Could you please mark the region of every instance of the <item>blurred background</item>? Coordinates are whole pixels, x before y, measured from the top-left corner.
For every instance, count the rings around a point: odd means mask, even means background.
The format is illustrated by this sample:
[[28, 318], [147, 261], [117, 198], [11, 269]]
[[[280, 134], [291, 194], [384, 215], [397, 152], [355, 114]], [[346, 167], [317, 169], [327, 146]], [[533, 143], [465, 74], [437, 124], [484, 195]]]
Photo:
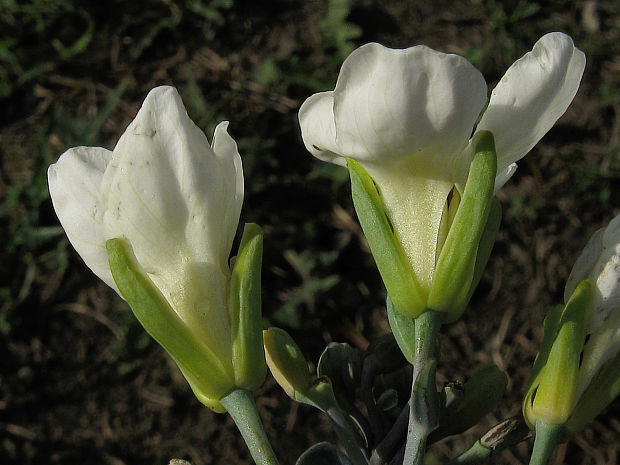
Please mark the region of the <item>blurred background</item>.
[[[0, 0], [0, 455], [2, 464], [167, 464], [170, 458], [186, 458], [195, 465], [251, 463], [231, 420], [201, 407], [164, 351], [144, 333], [123, 301], [94, 277], [68, 243], [52, 209], [46, 183], [46, 169], [67, 148], [78, 145], [98, 145], [112, 149], [150, 88], [166, 83], [178, 87], [191, 117], [210, 137], [217, 122], [228, 119], [243, 158], [246, 186], [242, 220], [260, 223], [265, 231], [263, 302], [266, 323], [288, 329], [314, 364], [327, 342], [340, 341], [362, 348], [388, 330], [383, 306], [384, 292], [353, 212], [346, 170], [314, 160], [302, 146], [296, 115], [301, 102], [314, 92], [333, 89], [341, 61], [357, 46], [373, 40], [394, 48], [421, 44], [465, 56], [483, 72], [491, 89], [509, 65], [548, 31], [565, 31], [587, 55], [588, 63], [579, 93], [563, 118], [520, 164], [516, 175], [499, 193], [504, 209], [503, 225], [487, 271], [462, 320], [444, 328], [439, 376], [442, 381], [460, 380], [485, 363], [496, 362], [511, 378], [502, 406], [467, 436], [433, 445], [428, 463], [440, 463], [461, 450], [499, 420], [518, 413], [529, 370], [541, 339], [541, 322], [549, 307], [562, 302], [564, 284], [574, 261], [591, 233], [620, 212], [620, 4], [614, 0], [466, 0], [408, 1], [386, 0], [146, 0], [140, 1]], [[328, 423], [315, 411], [294, 405], [270, 378], [259, 392], [258, 404], [282, 464], [293, 463], [301, 452], [318, 440], [335, 440]], [[620, 453], [620, 404], [617, 400], [578, 438], [560, 448], [555, 464], [614, 464]], [[495, 463], [526, 464], [531, 443], [523, 443], [498, 457]]]

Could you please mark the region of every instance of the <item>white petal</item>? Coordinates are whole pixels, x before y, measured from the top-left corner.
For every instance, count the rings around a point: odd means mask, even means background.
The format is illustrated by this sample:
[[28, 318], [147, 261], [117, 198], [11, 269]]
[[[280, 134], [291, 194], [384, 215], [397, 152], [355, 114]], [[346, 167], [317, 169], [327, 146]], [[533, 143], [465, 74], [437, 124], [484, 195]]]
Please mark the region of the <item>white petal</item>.
[[[161, 258], [176, 262], [180, 258], [211, 262], [226, 269], [229, 250], [221, 250], [219, 228], [222, 216], [232, 207], [238, 217], [239, 201], [232, 205], [228, 202], [231, 192], [236, 196], [237, 176], [234, 170], [227, 169], [230, 161], [217, 156], [212, 149], [205, 135], [189, 118], [177, 91], [171, 87], [159, 87], [150, 92], [138, 114], [121, 138], [114, 150], [114, 158], [107, 171], [104, 181], [107, 189], [104, 193], [106, 205], [105, 222], [111, 237], [121, 233], [131, 241], [138, 260], [147, 271], [154, 273], [161, 267]], [[205, 229], [199, 241], [193, 233], [188, 239], [187, 232], [190, 221]]]
[[476, 130], [489, 130], [494, 134], [498, 160], [498, 172], [523, 157], [547, 132], [564, 113], [576, 94], [585, 66], [585, 55], [575, 47], [571, 38], [563, 33], [549, 33], [542, 37], [534, 46], [532, 51], [527, 53], [511, 66], [492, 92], [489, 104]]
[[71, 243], [90, 269], [107, 284], [118, 292], [109, 268], [107, 253], [105, 247], [104, 229], [101, 222], [103, 211], [101, 200], [100, 187], [104, 172], [112, 157], [112, 152], [102, 148], [94, 147], [75, 147], [62, 154], [58, 162], [48, 167], [48, 183], [52, 202], [57, 215]]
[[602, 241], [605, 228], [601, 228], [593, 234], [575, 263], [567, 280], [564, 295], [564, 301], [568, 302], [578, 283], [585, 279], [589, 279], [594, 268], [601, 254], [603, 247]]
[[336, 142], [336, 131], [333, 108], [334, 102], [333, 91], [314, 94], [303, 102], [300, 108], [298, 116], [302, 134], [302, 138], [307, 149], [313, 156], [322, 160], [345, 166], [346, 162], [342, 155], [348, 155], [338, 153], [338, 148]]
[[589, 279], [595, 285], [596, 298], [593, 310], [589, 317], [588, 326], [588, 333], [592, 333], [602, 326], [607, 325], [607, 321], [613, 313], [620, 313], [620, 216], [616, 216], [608, 226], [595, 232], [574, 265], [565, 288], [565, 301], [569, 298], [577, 284], [584, 279]]
[[453, 186], [451, 182], [442, 181], [414, 176], [406, 171], [391, 171], [383, 169], [375, 171], [369, 170], [369, 173], [380, 189], [386, 212], [389, 217], [396, 236], [400, 242], [412, 268], [418, 284], [425, 293], [430, 292], [436, 263], [439, 252], [436, 247], [438, 240], [440, 223], [449, 193]]
[[578, 392], [578, 396], [581, 396], [587, 387], [592, 383], [601, 367], [608, 361], [617, 355], [620, 349], [620, 315], [611, 315], [611, 317], [607, 324], [597, 329], [590, 337], [585, 345], [579, 373]]
[[[221, 183], [217, 191], [218, 197], [210, 196], [213, 207], [212, 211], [219, 206], [221, 216], [210, 227], [218, 226], [217, 237], [212, 236], [212, 240], [220, 239], [220, 244], [217, 248], [226, 254], [220, 258], [227, 261], [239, 223], [244, 194], [244, 183], [241, 159], [236, 142], [227, 132], [229, 122], [222, 122], [215, 128], [212, 144], [212, 148], [217, 158], [221, 172]], [[204, 243], [204, 233], [198, 229], [194, 229], [197, 236], [192, 242], [196, 244]], [[203, 231], [207, 229], [207, 225], [204, 226]], [[207, 215], [201, 217], [206, 220]], [[197, 223], [192, 223], [192, 228]], [[193, 232], [191, 228], [188, 234]]]
[[589, 316], [587, 331], [590, 336], [585, 346], [580, 370], [579, 395], [583, 392], [592, 381], [601, 367], [618, 353], [620, 349], [620, 216], [616, 216], [608, 226], [597, 231], [593, 235], [575, 264], [566, 286], [565, 299], [569, 298], [577, 283], [583, 279], [589, 278], [595, 286], [596, 297], [594, 307]]
[[451, 177], [455, 160], [463, 151], [479, 114], [486, 102], [486, 84], [480, 72], [463, 57], [437, 52], [425, 46], [418, 46], [402, 50], [389, 49], [378, 44], [366, 44], [355, 51], [344, 61], [334, 92], [334, 110], [337, 147], [340, 153], [364, 162], [366, 166], [383, 164], [392, 161], [405, 163], [418, 176], [447, 180]]
[[[105, 224], [107, 237], [125, 237], [131, 242], [137, 259], [187, 324], [202, 326], [212, 348], [224, 358], [229, 357], [230, 343], [225, 335], [229, 330], [226, 314], [226, 284], [229, 273], [228, 257], [235, 230], [230, 226], [233, 221], [238, 222], [242, 193], [239, 187], [241, 167], [236, 148], [232, 149], [230, 140], [217, 141], [218, 154], [214, 153], [205, 135], [189, 118], [177, 91], [171, 87], [158, 87], [149, 93], [136, 117], [114, 148], [114, 157], [104, 177]], [[226, 125], [216, 131], [219, 139]]]
[[494, 191], [496, 192], [504, 186], [507, 182], [515, 173], [518, 167], [516, 163], [513, 163], [508, 166], [502, 170], [498, 171], [497, 176], [496, 174]]
[[595, 311], [591, 318], [590, 326], [593, 330], [604, 324], [611, 313], [620, 313], [620, 216], [616, 216], [604, 230], [602, 241], [602, 249], [598, 260], [591, 272], [592, 279], [596, 287], [597, 293], [597, 300], [595, 306]]

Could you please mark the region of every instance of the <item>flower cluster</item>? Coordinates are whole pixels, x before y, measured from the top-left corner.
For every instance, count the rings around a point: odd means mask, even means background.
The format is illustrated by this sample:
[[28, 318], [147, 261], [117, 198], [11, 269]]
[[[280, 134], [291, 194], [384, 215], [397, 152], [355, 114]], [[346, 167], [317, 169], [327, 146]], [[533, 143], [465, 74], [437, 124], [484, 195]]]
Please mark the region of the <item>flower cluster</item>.
[[[496, 193], [516, 171], [516, 165], [562, 116], [576, 94], [585, 66], [585, 56], [567, 35], [558, 32], [547, 34], [509, 68], [488, 96], [484, 76], [465, 58], [419, 46], [397, 51], [372, 42], [357, 49], [344, 62], [334, 89], [308, 97], [298, 113], [304, 145], [316, 158], [348, 167], [354, 206], [387, 291], [386, 310], [392, 332], [362, 351], [345, 344], [329, 344], [319, 359], [315, 378], [298, 344], [278, 327], [262, 331], [261, 301], [262, 230], [255, 224], [246, 224], [236, 256], [230, 257], [240, 217], [244, 193], [241, 157], [224, 121], [217, 126], [211, 143], [189, 117], [174, 87], [153, 88], [113, 151], [91, 146], [68, 149], [48, 171], [49, 189], [56, 212], [69, 240], [89, 268], [125, 300], [144, 327], [170, 354], [200, 401], [215, 411], [229, 411], [240, 429], [256, 463], [278, 464], [264, 432], [251, 393], [263, 383], [267, 367], [292, 399], [318, 408], [330, 418], [347, 454], [324, 442], [309, 448], [296, 463], [397, 463], [423, 464], [426, 444], [466, 430], [497, 405], [506, 387], [506, 377], [496, 365], [479, 369], [461, 389], [451, 384], [437, 392], [436, 373], [441, 325], [456, 320], [465, 309], [487, 263], [502, 216]], [[594, 234], [576, 263], [566, 285], [565, 305], [552, 311], [545, 321], [545, 336], [523, 404], [524, 420], [537, 432], [531, 464], [544, 463], [564, 433], [578, 431], [620, 393], [620, 216]], [[481, 441], [451, 463], [478, 463], [496, 451]], [[510, 421], [490, 435], [496, 444], [510, 442], [518, 428]], [[402, 396], [401, 381], [411, 382], [411, 397]]]

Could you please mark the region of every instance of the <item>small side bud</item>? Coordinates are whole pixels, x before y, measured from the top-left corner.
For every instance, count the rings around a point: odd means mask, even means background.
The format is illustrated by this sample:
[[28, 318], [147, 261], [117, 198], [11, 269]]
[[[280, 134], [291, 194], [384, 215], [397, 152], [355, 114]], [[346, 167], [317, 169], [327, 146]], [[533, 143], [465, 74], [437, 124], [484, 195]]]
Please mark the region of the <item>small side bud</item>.
[[540, 421], [547, 425], [562, 425], [568, 420], [575, 405], [578, 385], [580, 359], [586, 336], [586, 317], [594, 299], [594, 288], [588, 280], [584, 280], [579, 284], [566, 304], [560, 318], [556, 335], [549, 351], [545, 364], [541, 367], [536, 379], [535, 393], [530, 390], [534, 398], [526, 401], [532, 403], [524, 408], [526, 419], [530, 425], [535, 425]]
[[273, 327], [263, 331], [263, 340], [267, 364], [276, 381], [286, 393], [290, 397], [294, 400], [296, 391], [305, 392], [313, 385], [312, 377], [309, 371], [307, 362], [300, 349], [290, 335], [285, 331], [279, 328]]

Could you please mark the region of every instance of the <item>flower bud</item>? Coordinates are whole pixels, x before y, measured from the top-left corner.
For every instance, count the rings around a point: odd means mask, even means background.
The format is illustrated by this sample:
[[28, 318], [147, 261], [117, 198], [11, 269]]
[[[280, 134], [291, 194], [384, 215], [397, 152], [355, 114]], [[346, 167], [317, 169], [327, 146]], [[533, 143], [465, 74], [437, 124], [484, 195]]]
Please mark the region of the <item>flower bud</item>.
[[588, 315], [588, 333], [593, 334], [609, 319], [612, 313], [620, 311], [620, 216], [616, 216], [605, 228], [600, 229], [594, 233], [575, 263], [566, 284], [565, 293], [565, 302], [572, 294], [578, 283], [585, 279], [589, 279], [595, 285], [595, 299], [592, 312]]
[[567, 425], [570, 430], [579, 431], [620, 394], [620, 369], [618, 364], [620, 360], [620, 216], [616, 216], [607, 226], [594, 233], [576, 262], [566, 285], [565, 296], [570, 293], [578, 280], [587, 278], [594, 284], [594, 295], [587, 321], [588, 342], [584, 345], [577, 388], [578, 401], [573, 414]]
[[586, 337], [586, 316], [593, 300], [593, 285], [586, 279], [579, 284], [566, 304], [561, 314], [557, 310], [553, 310], [545, 322], [545, 335], [542, 348], [535, 361], [532, 380], [523, 404], [524, 417], [532, 429], [539, 420], [548, 425], [562, 425], [568, 420], [578, 398], [577, 389], [581, 354]]
[[306, 392], [312, 385], [313, 381], [309, 371], [307, 362], [303, 354], [291, 336], [285, 331], [279, 328], [273, 327], [263, 331], [263, 340], [267, 364], [276, 381], [291, 399], [296, 399], [295, 392]]

